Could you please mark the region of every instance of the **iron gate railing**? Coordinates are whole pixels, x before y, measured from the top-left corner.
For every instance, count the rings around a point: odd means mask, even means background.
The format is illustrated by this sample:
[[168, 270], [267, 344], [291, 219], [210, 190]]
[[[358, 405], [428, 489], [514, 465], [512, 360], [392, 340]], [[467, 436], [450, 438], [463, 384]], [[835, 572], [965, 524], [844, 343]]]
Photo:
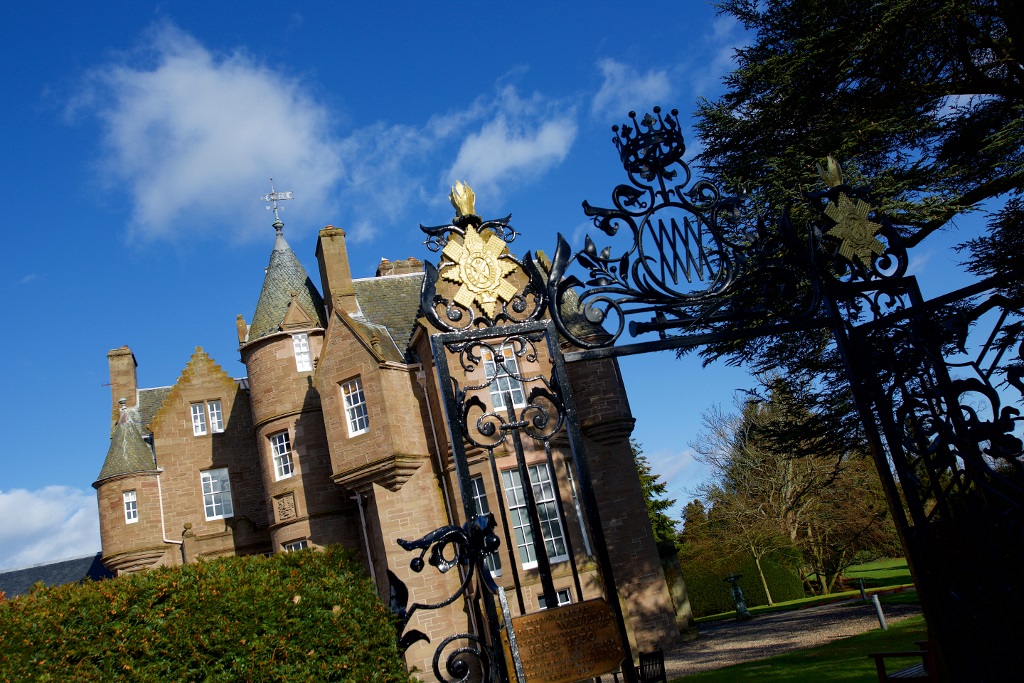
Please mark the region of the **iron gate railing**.
[[[564, 363], [812, 330], [830, 330], [841, 359], [919, 589], [945, 680], [1001, 681], [1024, 669], [1020, 640], [1024, 593], [1013, 586], [1024, 563], [1024, 475], [1019, 407], [1024, 384], [1023, 321], [1019, 283], [997, 278], [925, 302], [914, 277], [907, 275], [909, 256], [891, 219], [875, 209], [868, 191], [847, 186], [833, 160], [820, 170], [828, 189], [806, 196], [820, 217], [797, 230], [785, 212], [774, 220], [750, 215], [739, 196], [727, 196], [709, 182], [691, 182], [676, 110], [664, 116], [656, 107], [653, 114], [614, 129], [614, 140], [630, 182], [613, 189], [611, 209], [583, 204], [598, 230], [626, 246], [601, 248], [589, 237], [575, 254], [561, 234], [546, 276], [529, 253], [520, 262], [498, 248], [516, 237], [507, 220], [483, 222], [465, 210], [451, 227], [427, 228], [429, 247], [446, 255], [439, 272], [428, 264], [421, 307], [440, 334], [432, 338], [467, 520], [477, 515], [466, 456], [466, 443], [486, 451], [498, 491], [493, 448], [507, 437], [513, 441], [520, 482], [530, 481], [520, 442], [525, 437], [543, 444], [550, 464], [550, 440], [565, 424], [608, 594], [625, 637], [612, 577]], [[486, 390], [500, 377], [539, 384], [521, 409], [507, 391], [503, 411], [491, 410], [473, 393]], [[481, 557], [491, 525], [475, 521], [476, 528], [442, 533], [461, 538], [459, 561], [489, 579]], [[459, 356], [462, 371], [474, 372], [487, 354], [496, 361], [494, 374], [478, 385], [460, 386], [448, 370], [448, 355]], [[541, 346], [551, 355], [553, 374], [530, 374], [504, 359], [538, 360]], [[494, 643], [500, 624], [486, 591], [489, 662], [502, 659]], [[552, 605], [553, 589], [541, 542], [537, 557], [546, 599]], [[446, 278], [461, 286], [451, 300], [437, 294], [437, 281]], [[527, 495], [533, 538], [542, 538], [543, 523]], [[500, 532], [512, 543], [503, 505]], [[557, 335], [577, 348], [561, 355]], [[968, 340], [988, 322], [980, 344]], [[519, 268], [518, 287], [503, 279]], [[488, 681], [505, 675], [492, 665]], [[639, 341], [619, 343], [627, 333]]]

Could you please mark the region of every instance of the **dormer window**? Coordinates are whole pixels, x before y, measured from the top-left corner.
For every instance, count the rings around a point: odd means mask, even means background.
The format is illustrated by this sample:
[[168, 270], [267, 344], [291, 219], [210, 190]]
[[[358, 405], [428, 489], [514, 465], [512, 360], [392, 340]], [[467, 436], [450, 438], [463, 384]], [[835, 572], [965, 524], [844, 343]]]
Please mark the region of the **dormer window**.
[[292, 335], [293, 345], [297, 371], [302, 372], [312, 371], [313, 367], [310, 352], [308, 336], [306, 333], [301, 333]]

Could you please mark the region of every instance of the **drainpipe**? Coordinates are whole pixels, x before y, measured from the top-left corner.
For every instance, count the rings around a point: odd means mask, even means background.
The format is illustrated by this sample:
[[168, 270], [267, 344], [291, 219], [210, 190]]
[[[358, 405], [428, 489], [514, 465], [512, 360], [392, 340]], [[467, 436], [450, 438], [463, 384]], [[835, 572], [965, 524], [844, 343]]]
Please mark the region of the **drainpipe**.
[[446, 469], [442, 453], [440, 447], [435, 422], [433, 417], [431, 403], [426, 381], [425, 373], [422, 362], [419, 363], [421, 369], [416, 374], [416, 378], [423, 390], [428, 412], [428, 418], [430, 425], [435, 454], [437, 459], [439, 468], [438, 472], [441, 479], [441, 492], [447, 515], [449, 524], [455, 524], [456, 520], [453, 514], [447, 490], [447, 484]]
[[[157, 469], [158, 496], [161, 520], [161, 530], [163, 542], [180, 546], [182, 557], [182, 564], [185, 564], [185, 559], [184, 540], [178, 541], [167, 538], [165, 524], [164, 507], [162, 495], [161, 475], [163, 471], [161, 467]], [[186, 530], [192, 526], [188, 524]]]
[[[456, 524], [456, 519], [453, 514], [447, 490], [447, 482], [446, 469], [437, 434], [436, 427], [432, 412], [430, 397], [427, 387], [426, 378], [421, 358], [419, 364], [421, 369], [417, 372], [416, 377], [422, 388], [428, 411], [428, 415], [435, 452], [439, 467], [438, 474], [440, 478], [442, 499], [444, 503], [449, 524]], [[481, 632], [477, 624], [474, 610], [470, 608], [466, 610], [470, 621], [472, 632], [477, 633]], [[459, 571], [464, 579], [463, 569], [460, 565]]]
[[366, 520], [364, 512], [362, 496], [359, 492], [351, 498], [357, 503], [361, 523], [361, 527], [366, 553], [368, 566], [373, 584], [376, 585], [376, 576], [371, 551]]

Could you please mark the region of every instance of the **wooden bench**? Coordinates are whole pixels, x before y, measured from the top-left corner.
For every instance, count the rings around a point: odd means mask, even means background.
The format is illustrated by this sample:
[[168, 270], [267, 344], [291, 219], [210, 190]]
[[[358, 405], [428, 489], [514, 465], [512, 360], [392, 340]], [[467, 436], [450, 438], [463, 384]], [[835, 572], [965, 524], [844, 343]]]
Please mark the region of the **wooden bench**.
[[[933, 652], [928, 646], [927, 640], [916, 643], [920, 648], [915, 651], [872, 653], [867, 656], [874, 659], [879, 683], [885, 683], [889, 681], [921, 681], [938, 682]], [[921, 662], [912, 666], [901, 669], [892, 673], [887, 673], [885, 659], [892, 659], [901, 658], [919, 658]]]

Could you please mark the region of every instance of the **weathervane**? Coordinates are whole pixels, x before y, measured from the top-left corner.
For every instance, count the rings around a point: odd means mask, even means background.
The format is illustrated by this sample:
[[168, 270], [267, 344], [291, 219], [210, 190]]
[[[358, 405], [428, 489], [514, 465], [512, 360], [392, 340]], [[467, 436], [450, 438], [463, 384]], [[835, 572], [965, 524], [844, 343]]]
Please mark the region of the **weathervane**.
[[283, 228], [283, 224], [279, 217], [278, 210], [278, 201], [289, 200], [294, 199], [291, 191], [281, 192], [276, 192], [274, 188], [273, 179], [271, 176], [270, 180], [271, 184], [271, 193], [262, 196], [261, 199], [265, 202], [272, 203], [272, 206], [265, 207], [269, 210], [273, 209], [275, 217], [274, 227], [280, 229], [279, 226]]

